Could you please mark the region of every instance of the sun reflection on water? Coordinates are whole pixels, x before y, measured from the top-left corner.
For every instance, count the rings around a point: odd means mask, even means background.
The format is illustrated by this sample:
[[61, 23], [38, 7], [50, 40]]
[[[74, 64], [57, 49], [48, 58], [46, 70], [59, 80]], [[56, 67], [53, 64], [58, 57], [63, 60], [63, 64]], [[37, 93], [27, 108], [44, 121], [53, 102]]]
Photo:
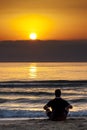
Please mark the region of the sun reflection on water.
[[29, 77], [32, 78], [36, 78], [37, 76], [37, 70], [36, 63], [35, 65], [34, 63], [30, 65], [29, 68]]

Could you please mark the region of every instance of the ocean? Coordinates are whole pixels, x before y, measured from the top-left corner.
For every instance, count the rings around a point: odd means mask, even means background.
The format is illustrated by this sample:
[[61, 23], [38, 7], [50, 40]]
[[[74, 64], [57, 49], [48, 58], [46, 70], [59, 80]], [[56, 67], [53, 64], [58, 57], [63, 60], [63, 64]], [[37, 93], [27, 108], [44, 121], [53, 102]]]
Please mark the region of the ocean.
[[87, 116], [87, 63], [73, 62], [61, 62], [63, 63], [57, 62], [48, 62], [29, 63], [31, 62], [24, 63], [12, 62], [14, 63], [8, 62], [10, 63], [0, 63], [0, 118], [46, 118], [46, 115], [44, 109], [43, 111], [43, 107], [49, 100], [54, 98], [54, 93], [55, 89], [60, 88], [62, 92], [62, 97], [67, 100], [73, 105], [73, 109], [70, 110], [69, 117], [76, 117]]

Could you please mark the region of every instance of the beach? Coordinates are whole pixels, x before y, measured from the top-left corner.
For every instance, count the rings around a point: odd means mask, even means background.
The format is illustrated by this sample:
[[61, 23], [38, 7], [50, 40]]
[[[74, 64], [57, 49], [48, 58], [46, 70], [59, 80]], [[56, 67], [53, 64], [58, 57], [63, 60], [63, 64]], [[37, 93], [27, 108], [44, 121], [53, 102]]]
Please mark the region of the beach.
[[77, 117], [79, 118], [74, 117], [72, 118], [68, 118], [64, 121], [51, 121], [47, 119], [14, 119], [12, 120], [13, 119], [8, 119], [0, 120], [0, 130], [87, 130], [87, 117]]
[[[31, 64], [33, 63], [1, 63], [0, 66], [0, 73], [1, 71], [0, 78], [0, 130], [87, 130], [87, 70], [87, 63], [37, 63]], [[57, 89], [60, 88], [62, 92], [62, 98], [63, 98], [69, 102], [73, 107], [73, 109], [71, 109], [66, 121], [51, 121], [47, 119], [45, 111], [43, 110], [43, 106], [51, 99], [55, 97], [54, 93], [56, 88]]]

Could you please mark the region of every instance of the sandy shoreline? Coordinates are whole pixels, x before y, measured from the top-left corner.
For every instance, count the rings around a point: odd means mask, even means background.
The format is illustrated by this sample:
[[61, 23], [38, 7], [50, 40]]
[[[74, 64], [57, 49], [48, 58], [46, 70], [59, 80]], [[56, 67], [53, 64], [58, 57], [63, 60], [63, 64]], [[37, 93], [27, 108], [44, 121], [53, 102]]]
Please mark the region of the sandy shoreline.
[[26, 119], [18, 120], [20, 119], [16, 120], [18, 119], [12, 120], [0, 120], [0, 130], [87, 130], [87, 117], [79, 117], [77, 118], [73, 117], [71, 118], [67, 118], [67, 120], [65, 121], [58, 121], [60, 122], [56, 121], [51, 121], [47, 119]]

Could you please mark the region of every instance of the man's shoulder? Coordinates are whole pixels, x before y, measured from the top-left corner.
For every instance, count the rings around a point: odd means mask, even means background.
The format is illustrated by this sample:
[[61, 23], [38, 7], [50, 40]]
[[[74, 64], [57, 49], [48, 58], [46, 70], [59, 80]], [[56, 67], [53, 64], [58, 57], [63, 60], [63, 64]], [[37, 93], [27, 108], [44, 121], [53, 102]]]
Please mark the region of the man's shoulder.
[[69, 102], [66, 100], [62, 98], [61, 99], [62, 103], [66, 105], [69, 105]]
[[61, 102], [66, 102], [66, 103], [68, 102], [64, 99], [60, 97], [54, 99], [57, 100]]
[[56, 99], [52, 99], [50, 100], [48, 101], [51, 102], [52, 102]]
[[49, 100], [47, 104], [53, 103], [55, 99], [50, 99], [52, 100]]

